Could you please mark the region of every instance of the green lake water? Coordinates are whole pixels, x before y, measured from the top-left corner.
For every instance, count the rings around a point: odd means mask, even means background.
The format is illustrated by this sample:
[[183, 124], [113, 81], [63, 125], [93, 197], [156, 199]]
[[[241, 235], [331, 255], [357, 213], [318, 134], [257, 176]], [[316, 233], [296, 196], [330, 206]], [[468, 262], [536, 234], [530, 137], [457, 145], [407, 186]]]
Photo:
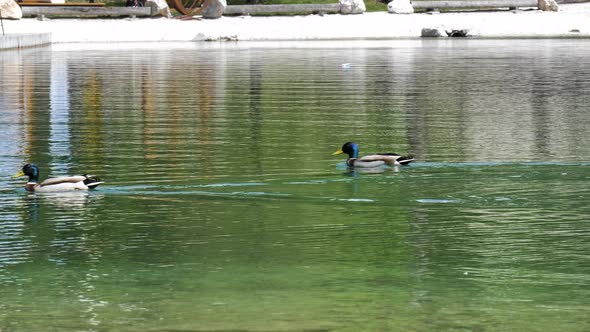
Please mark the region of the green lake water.
[[[476, 40], [466, 39], [358, 42], [154, 44], [73, 44], [0, 53], [0, 331], [590, 331], [590, 115], [590, 42], [583, 40]], [[11, 178], [28, 161], [40, 166], [43, 177], [87, 173], [98, 174], [106, 183], [89, 193], [29, 194], [22, 188], [26, 179]], [[343, 157], [330, 155], [346, 141], [357, 141], [363, 153], [387, 151], [414, 155], [417, 161], [410, 166], [363, 172], [346, 169]]]

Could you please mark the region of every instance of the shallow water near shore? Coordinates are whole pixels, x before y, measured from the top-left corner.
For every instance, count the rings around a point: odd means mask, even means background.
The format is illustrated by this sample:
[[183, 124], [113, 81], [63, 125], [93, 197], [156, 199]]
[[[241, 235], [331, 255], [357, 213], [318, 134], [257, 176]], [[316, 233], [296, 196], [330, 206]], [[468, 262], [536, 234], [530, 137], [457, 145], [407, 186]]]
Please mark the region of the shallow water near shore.
[[[577, 40], [412, 40], [404, 41], [284, 43], [136, 44], [75, 44], [0, 53], [0, 172], [0, 331], [589, 331], [590, 235], [589, 215], [590, 119], [590, 42]], [[90, 193], [27, 194], [22, 187], [26, 179], [10, 179], [26, 161], [37, 163], [43, 177], [79, 173], [98, 174], [106, 183]], [[387, 151], [414, 155], [417, 161], [409, 166], [364, 171], [345, 168], [342, 158], [330, 154], [348, 140], [359, 142], [362, 153]]]

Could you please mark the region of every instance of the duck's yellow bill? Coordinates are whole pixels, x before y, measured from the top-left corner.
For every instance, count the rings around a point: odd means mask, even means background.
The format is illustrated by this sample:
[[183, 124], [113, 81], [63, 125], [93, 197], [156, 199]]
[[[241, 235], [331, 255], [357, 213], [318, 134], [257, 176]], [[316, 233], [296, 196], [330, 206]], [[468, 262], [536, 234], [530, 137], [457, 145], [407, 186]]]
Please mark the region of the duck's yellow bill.
[[25, 176], [24, 172], [22, 170], [20, 171], [14, 175], [13, 174], [13, 178], [17, 178], [20, 177]]
[[343, 149], [339, 149], [339, 150], [333, 153], [332, 155], [337, 155], [345, 153], [341, 150]]

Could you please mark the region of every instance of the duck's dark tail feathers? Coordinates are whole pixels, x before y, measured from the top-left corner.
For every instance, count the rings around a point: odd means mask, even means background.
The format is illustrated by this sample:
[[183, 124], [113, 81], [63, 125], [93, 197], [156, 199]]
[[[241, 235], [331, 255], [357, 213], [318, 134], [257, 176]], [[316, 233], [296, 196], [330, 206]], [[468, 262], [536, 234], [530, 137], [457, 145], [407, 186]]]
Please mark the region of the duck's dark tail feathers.
[[90, 189], [93, 189], [105, 182], [101, 182], [99, 177], [93, 175], [89, 175], [85, 174], [86, 179], [83, 181], [86, 186]]
[[407, 165], [413, 161], [414, 161], [414, 157], [410, 155], [411, 156], [402, 156], [396, 160], [400, 165]]

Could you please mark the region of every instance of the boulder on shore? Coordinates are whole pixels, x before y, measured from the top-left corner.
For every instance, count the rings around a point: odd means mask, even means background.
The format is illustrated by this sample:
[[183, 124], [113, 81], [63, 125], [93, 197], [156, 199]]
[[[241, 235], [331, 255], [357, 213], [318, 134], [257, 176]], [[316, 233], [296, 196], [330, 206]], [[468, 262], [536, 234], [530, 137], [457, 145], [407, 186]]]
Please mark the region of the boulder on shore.
[[448, 35], [443, 27], [434, 27], [432, 28], [423, 28], [421, 31], [421, 37], [445, 37]]
[[206, 0], [202, 8], [203, 8], [200, 14], [203, 18], [214, 19], [220, 18], [223, 14], [227, 5], [227, 0]]
[[414, 9], [410, 1], [411, 0], [394, 0], [390, 2], [389, 2], [387, 6], [388, 10], [389, 13], [398, 14], [410, 14], [414, 13]]
[[542, 10], [543, 11], [555, 11], [555, 12], [559, 11], [559, 7], [556, 1], [554, 0], [538, 0], [538, 9]]
[[147, 0], [145, 3], [145, 7], [151, 7], [151, 16], [153, 16], [160, 15], [169, 18], [173, 17], [168, 6], [167, 2], [164, 0]]
[[4, 19], [21, 19], [23, 15], [21, 7], [13, 0], [0, 0], [0, 5], [1, 17]]
[[365, 12], [366, 11], [366, 7], [363, 0], [340, 0], [340, 13], [343, 14], [360, 14]]

